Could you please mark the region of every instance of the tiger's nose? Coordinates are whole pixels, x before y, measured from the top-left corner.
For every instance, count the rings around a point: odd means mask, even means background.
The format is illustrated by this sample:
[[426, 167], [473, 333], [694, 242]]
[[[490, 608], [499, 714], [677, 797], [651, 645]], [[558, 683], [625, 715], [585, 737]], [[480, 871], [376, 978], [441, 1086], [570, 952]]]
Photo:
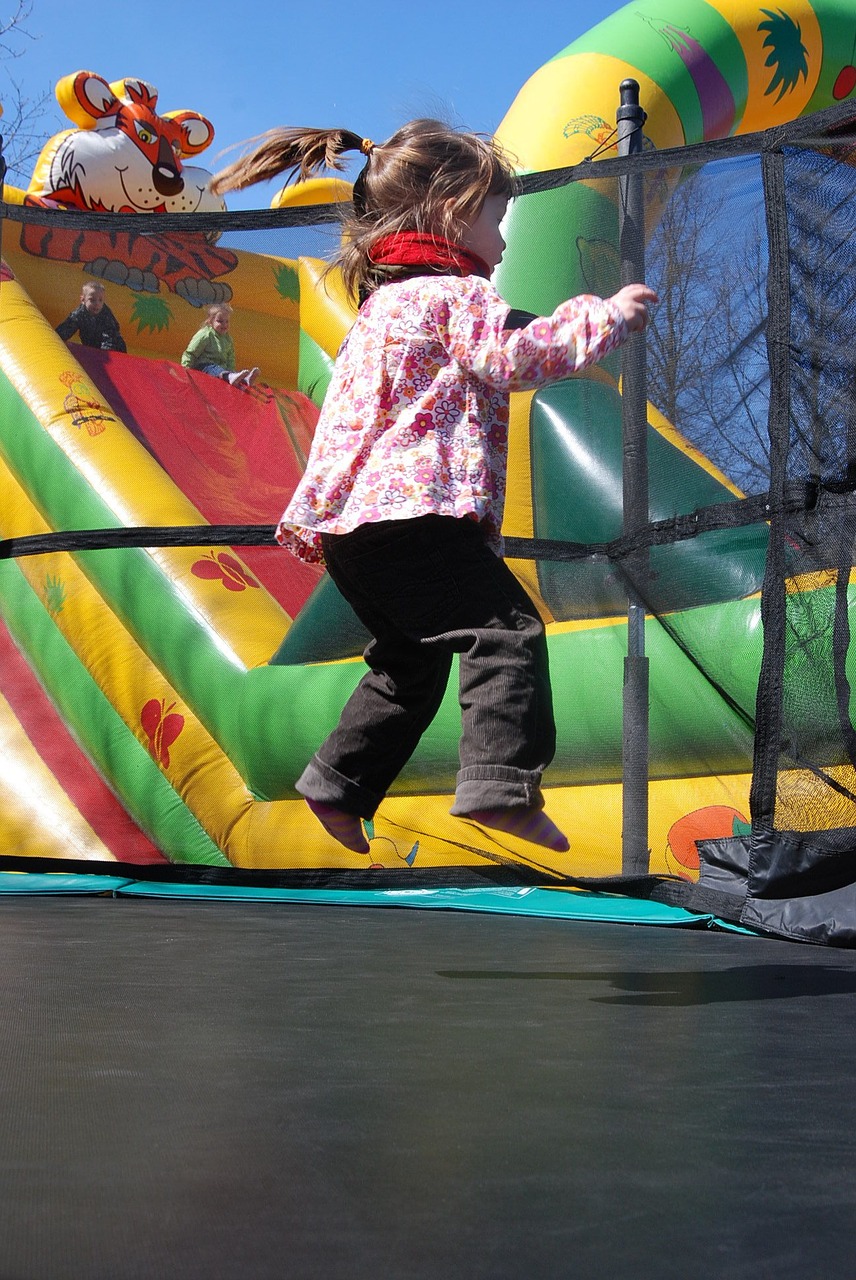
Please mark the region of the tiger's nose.
[[162, 137], [159, 144], [157, 161], [153, 167], [152, 182], [158, 193], [165, 196], [172, 196], [177, 194], [183, 189], [184, 181], [176, 164], [174, 154], [166, 139]]

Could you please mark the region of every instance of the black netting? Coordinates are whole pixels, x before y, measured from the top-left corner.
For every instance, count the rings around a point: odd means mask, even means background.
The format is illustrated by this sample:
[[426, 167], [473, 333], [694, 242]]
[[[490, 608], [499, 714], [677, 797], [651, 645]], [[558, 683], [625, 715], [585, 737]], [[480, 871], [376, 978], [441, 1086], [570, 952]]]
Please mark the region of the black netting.
[[[629, 736], [652, 786], [670, 795], [705, 784], [704, 812], [729, 811], [724, 830], [744, 871], [776, 847], [856, 852], [856, 735], [851, 708], [850, 607], [856, 521], [856, 361], [852, 336], [856, 296], [856, 229], [852, 121], [838, 109], [767, 134], [531, 176], [522, 181], [529, 241], [552, 267], [539, 276], [522, 253], [511, 254], [500, 285], [512, 307], [542, 312], [573, 292], [611, 294], [622, 279], [622, 209], [630, 183], [641, 186], [645, 223], [644, 274], [660, 295], [641, 360], [648, 408], [644, 458], [628, 444], [629, 358], [613, 355], [596, 376], [562, 382], [533, 396], [516, 428], [507, 552], [570, 655], [572, 700], [562, 707], [555, 785], [575, 794], [580, 865], [570, 869], [458, 845], [432, 827], [433, 804], [455, 767], [446, 762], [421, 811], [391, 820], [387, 840], [402, 867], [433, 840], [439, 881], [466, 864], [525, 879], [602, 874], [595, 815], [586, 846], [587, 794], [622, 782], [621, 689], [629, 610], [641, 610], [651, 674], [643, 730]], [[49, 333], [71, 309], [83, 278], [104, 280], [134, 359], [123, 365], [112, 353], [79, 349], [82, 377], [53, 367], [47, 347], [27, 369], [5, 357], [3, 579], [3, 660], [11, 671], [20, 656], [113, 798], [126, 794], [122, 767], [111, 773], [107, 740], [121, 732], [122, 707], [104, 710], [101, 651], [69, 657], [87, 617], [74, 592], [106, 600], [132, 651], [181, 686], [185, 670], [167, 654], [186, 652], [200, 637], [237, 669], [272, 669], [296, 708], [294, 757], [307, 758], [320, 722], [334, 717], [348, 687], [344, 673], [365, 639], [324, 578], [271, 547], [271, 531], [301, 472], [347, 304], [328, 295], [323, 269], [339, 238], [334, 206], [157, 219], [59, 212], [4, 205], [3, 248], [16, 283], [36, 297], [40, 325]], [[234, 816], [201, 817], [174, 778], [171, 791], [144, 803], [129, 780], [125, 807], [148, 860], [261, 868], [233, 856]], [[262, 744], [248, 744], [243, 692], [226, 712], [192, 671], [183, 690], [199, 717], [197, 742], [234, 743], [228, 786], [247, 786], [237, 808], [289, 799], [294, 766], [272, 729]], [[188, 377], [180, 357], [210, 301], [233, 301], [239, 365], [260, 365], [262, 375], [240, 403], [240, 429], [223, 387]], [[136, 492], [80, 480], [118, 420], [147, 457]], [[253, 607], [209, 616], [191, 589], [181, 623], [169, 614], [162, 555], [185, 554], [186, 582], [218, 580], [227, 605], [253, 600]], [[153, 796], [170, 760], [169, 700], [154, 684], [142, 723], [125, 726], [148, 754]], [[641, 466], [648, 496], [647, 519], [628, 521], [627, 469]], [[64, 381], [60, 407], [39, 408], [39, 391], [22, 396], [23, 381], [39, 387], [43, 370]], [[269, 844], [262, 867], [315, 868], [318, 860]], [[175, 793], [190, 813], [167, 850], [160, 834]], [[339, 681], [326, 702], [311, 683], [324, 663]], [[33, 319], [15, 294], [13, 322], [27, 344]], [[28, 646], [28, 629], [45, 614], [54, 628]], [[401, 795], [420, 796], [417, 773], [403, 777]], [[124, 444], [102, 474], [122, 477]], [[652, 869], [664, 870], [659, 836], [652, 838]], [[104, 718], [91, 741], [86, 716]], [[49, 664], [70, 673], [51, 684]], [[665, 866], [676, 865], [670, 831]], [[699, 827], [699, 850], [715, 831]]]
[[758, 155], [717, 161], [682, 172], [649, 243], [646, 257], [647, 279], [661, 296], [648, 339], [648, 394], [658, 409], [743, 495], [765, 492], [769, 485], [767, 428], [769, 387], [766, 341], [768, 251], [763, 183]]
[[854, 428], [856, 424], [856, 367], [852, 337], [856, 309], [856, 219], [850, 145], [840, 139], [820, 149], [804, 147], [786, 148], [783, 165], [786, 218], [790, 324], [787, 371], [789, 398], [783, 483], [805, 483], [810, 497], [804, 509], [790, 512], [775, 526], [780, 543], [777, 580], [770, 582], [771, 603], [776, 604], [767, 642], [777, 659], [781, 647], [780, 753], [774, 807], [766, 807], [775, 829], [812, 832], [822, 845], [829, 830], [833, 843], [840, 843], [840, 829], [856, 826], [856, 736], [852, 721], [850, 675], [850, 615], [856, 508], [851, 494], [856, 480]]

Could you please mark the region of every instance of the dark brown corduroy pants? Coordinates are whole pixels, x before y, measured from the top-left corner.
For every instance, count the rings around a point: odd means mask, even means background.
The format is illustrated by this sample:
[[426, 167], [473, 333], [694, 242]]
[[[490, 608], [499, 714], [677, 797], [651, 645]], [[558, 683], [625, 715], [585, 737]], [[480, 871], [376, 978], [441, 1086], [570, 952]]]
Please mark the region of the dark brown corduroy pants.
[[365, 818], [371, 817], [439, 709], [449, 678], [454, 653], [459, 653], [459, 698], [463, 724], [453, 813], [462, 814], [476, 809], [542, 806], [541, 777], [556, 748], [545, 630], [532, 600], [502, 560], [489, 547], [477, 521], [429, 515], [406, 520], [364, 524], [350, 534], [322, 536], [329, 575], [374, 637], [363, 654], [370, 669], [347, 702], [338, 725], [312, 759], [296, 784], [300, 794]]

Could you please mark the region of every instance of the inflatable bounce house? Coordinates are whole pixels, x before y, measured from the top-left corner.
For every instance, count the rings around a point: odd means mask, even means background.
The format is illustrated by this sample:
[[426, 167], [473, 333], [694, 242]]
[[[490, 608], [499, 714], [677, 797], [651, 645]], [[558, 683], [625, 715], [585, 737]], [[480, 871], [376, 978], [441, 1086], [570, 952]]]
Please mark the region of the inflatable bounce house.
[[[506, 555], [546, 619], [560, 746], [546, 778], [548, 813], [570, 835], [571, 852], [559, 855], [450, 817], [460, 723], [454, 677], [439, 715], [371, 824], [367, 857], [339, 847], [310, 815], [293, 784], [360, 678], [365, 634], [325, 575], [280, 551], [271, 532], [303, 468], [335, 354], [355, 311], [327, 261], [348, 184], [332, 178], [282, 190], [268, 210], [229, 214], [197, 159], [213, 140], [213, 125], [194, 110], [163, 110], [153, 84], [73, 71], [56, 86], [70, 128], [47, 142], [26, 191], [5, 187], [0, 296], [0, 720], [5, 766], [0, 776], [0, 873], [86, 873], [110, 884], [335, 894], [352, 901], [416, 891], [448, 905], [471, 905], [470, 893], [509, 892], [506, 909], [615, 911], [617, 897], [815, 941], [852, 941], [856, 924], [856, 735], [852, 721], [849, 643], [856, 473], [856, 192], [856, 19], [851, 0], [784, 0], [768, 8], [747, 0], [634, 0], [537, 70], [513, 102], [497, 133], [522, 175], [496, 283], [511, 306], [541, 313], [580, 291], [607, 295], [642, 270], [661, 298], [646, 340], [576, 379], [512, 398]], [[180, 356], [213, 302], [229, 302], [239, 365], [262, 369], [252, 388], [235, 386], [182, 366]], [[90, 281], [101, 281], [128, 350], [96, 350], [55, 332]], [[615, 139], [629, 136], [618, 87], [632, 79], [640, 88], [634, 138], [621, 156]], [[643, 487], [641, 516], [627, 517], [630, 460]]]

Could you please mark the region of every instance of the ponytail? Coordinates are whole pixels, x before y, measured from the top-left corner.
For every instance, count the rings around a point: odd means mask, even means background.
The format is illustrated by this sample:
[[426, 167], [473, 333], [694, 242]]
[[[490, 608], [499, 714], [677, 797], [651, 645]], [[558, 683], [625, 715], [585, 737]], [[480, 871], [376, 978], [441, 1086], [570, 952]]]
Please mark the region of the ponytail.
[[372, 260], [371, 247], [385, 236], [410, 230], [455, 241], [490, 193], [511, 197], [518, 188], [511, 160], [491, 138], [459, 130], [435, 119], [417, 119], [408, 123], [380, 145], [353, 132], [340, 129], [279, 128], [263, 135], [254, 149], [213, 177], [210, 186], [216, 194], [245, 187], [287, 172], [286, 182], [305, 180], [322, 168], [343, 170], [342, 155], [349, 151], [361, 152], [365, 162], [353, 185], [352, 203], [341, 205], [342, 245], [330, 266], [340, 266], [345, 287], [356, 298], [362, 298], [393, 276], [398, 268], [379, 265]]
[[358, 151], [367, 156], [374, 144], [349, 130], [284, 127], [272, 130], [261, 136], [255, 148], [216, 174], [211, 181], [210, 188], [216, 195], [231, 190], [238, 190], [286, 172], [285, 182], [305, 180], [323, 168], [341, 171], [344, 167], [340, 156], [349, 151]]

